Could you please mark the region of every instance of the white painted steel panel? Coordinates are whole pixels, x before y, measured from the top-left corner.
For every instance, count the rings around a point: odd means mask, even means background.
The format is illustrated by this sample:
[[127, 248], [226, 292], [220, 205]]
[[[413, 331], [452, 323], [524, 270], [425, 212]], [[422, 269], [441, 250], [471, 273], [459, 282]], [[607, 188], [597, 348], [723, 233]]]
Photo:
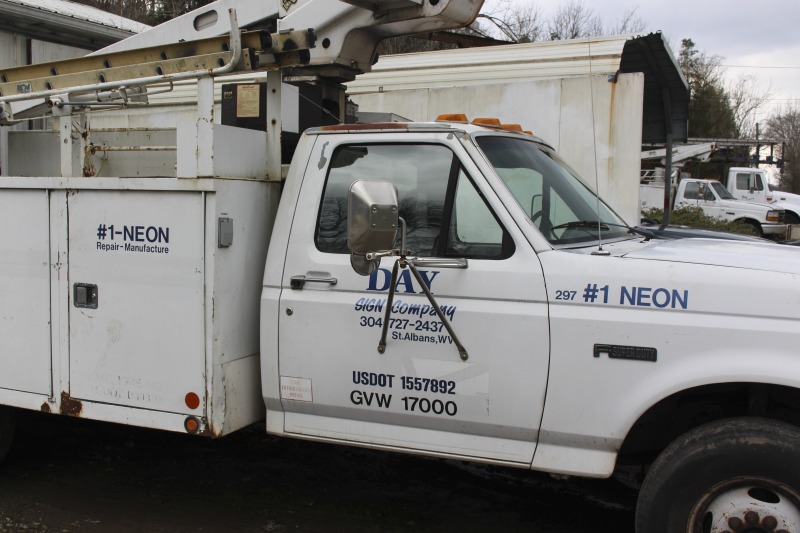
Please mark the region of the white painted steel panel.
[[[658, 401], [678, 391], [708, 383], [759, 382], [797, 387], [797, 293], [794, 289], [800, 267], [800, 251], [791, 246], [698, 239], [641, 242], [637, 240], [603, 246], [612, 256], [592, 256], [589, 249], [578, 252], [554, 251], [540, 254], [549, 287], [577, 292], [573, 301], [550, 300], [552, 354], [547, 405], [533, 468], [572, 474], [607, 476], [613, 472], [616, 453], [634, 422]], [[657, 361], [613, 359], [604, 354], [594, 355], [595, 344], [647, 347], [657, 350]], [[742, 283], [743, 276], [754, 273], [758, 269], [758, 283]]]
[[50, 271], [49, 240], [50, 224], [48, 191], [43, 190], [0, 190], [0, 225], [3, 229], [0, 239], [0, 370], [0, 388], [4, 388], [50, 395], [51, 389], [50, 306]]
[[[74, 398], [188, 414], [194, 413], [184, 402], [186, 393], [193, 392], [205, 401], [204, 275], [204, 195], [200, 193], [109, 191], [74, 191], [69, 199], [69, 266], [71, 301], [70, 310], [70, 393]], [[75, 282], [97, 284], [99, 305], [94, 309], [76, 308], [73, 294]]]

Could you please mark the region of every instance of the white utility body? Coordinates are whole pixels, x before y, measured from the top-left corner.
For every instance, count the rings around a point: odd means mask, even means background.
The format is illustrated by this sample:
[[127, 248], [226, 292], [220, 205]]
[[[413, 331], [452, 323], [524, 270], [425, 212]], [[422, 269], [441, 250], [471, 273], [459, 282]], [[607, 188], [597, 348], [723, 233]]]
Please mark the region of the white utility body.
[[[314, 0], [300, 1], [275, 9], [278, 18], [310, 13], [307, 24], [292, 29], [310, 53], [298, 54], [292, 46], [237, 53], [237, 42], [259, 41], [235, 29], [225, 50], [186, 63], [236, 71], [251, 69], [254, 55], [269, 66], [266, 132], [220, 125], [214, 108], [212, 78], [192, 66], [199, 80], [197, 118], [160, 131], [92, 131], [85, 80], [78, 73], [74, 93], [46, 69], [43, 79], [3, 70], [3, 122], [14, 122], [15, 87], [30, 85], [26, 95], [50, 99], [56, 116], [51, 131], [6, 131], [0, 206], [0, 370], [0, 457], [8, 450], [17, 407], [216, 437], [262, 420], [272, 434], [519, 467], [569, 475], [606, 477], [625, 469], [644, 474], [637, 512], [637, 532], [737, 530], [736, 519], [756, 531], [796, 531], [800, 526], [800, 249], [775, 244], [696, 239], [661, 241], [628, 226], [541, 140], [510, 127], [453, 115], [436, 122], [324, 126], [307, 130], [300, 138], [284, 181], [280, 180], [280, 74], [290, 72], [330, 86], [365, 69], [358, 58], [383, 36], [468, 24], [481, 6], [469, 0], [375, 2], [354, 0], [335, 16], [320, 7], [325, 25], [314, 24]], [[148, 72], [126, 82], [102, 65], [104, 97], [132, 104], [154, 82]], [[211, 19], [205, 7], [188, 19], [194, 28]], [[329, 38], [325, 27], [337, 26], [343, 42]], [[326, 39], [336, 53], [315, 55]], [[174, 66], [164, 65], [156, 78], [169, 79]], [[166, 44], [154, 57], [172, 57]], [[756, 271], [758, 284], [741, 282]], [[96, 55], [114, 65], [119, 56]]]

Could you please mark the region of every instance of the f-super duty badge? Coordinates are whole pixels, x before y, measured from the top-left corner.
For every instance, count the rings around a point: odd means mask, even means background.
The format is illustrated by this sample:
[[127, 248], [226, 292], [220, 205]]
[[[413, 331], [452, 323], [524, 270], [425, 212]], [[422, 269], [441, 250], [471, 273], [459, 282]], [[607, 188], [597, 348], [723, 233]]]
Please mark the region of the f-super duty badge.
[[603, 344], [595, 344], [593, 354], [596, 359], [602, 354], [606, 354], [611, 359], [620, 359], [642, 361], [657, 362], [657, 349], [649, 347], [630, 346]]

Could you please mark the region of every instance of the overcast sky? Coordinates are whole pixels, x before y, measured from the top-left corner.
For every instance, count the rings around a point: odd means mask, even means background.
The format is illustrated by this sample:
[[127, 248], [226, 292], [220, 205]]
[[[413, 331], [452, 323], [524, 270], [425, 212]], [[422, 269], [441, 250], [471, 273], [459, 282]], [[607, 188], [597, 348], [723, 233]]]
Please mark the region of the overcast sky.
[[[618, 21], [628, 9], [637, 8], [636, 15], [645, 21], [647, 31], [661, 31], [671, 45], [676, 56], [682, 39], [691, 38], [700, 52], [722, 57], [729, 81], [742, 74], [751, 74], [757, 76], [761, 90], [770, 89], [771, 98], [764, 113], [770, 114], [789, 102], [800, 107], [800, 0], [761, 0], [757, 2], [741, 0], [584, 0], [583, 4], [610, 25]], [[532, 2], [539, 7], [548, 20], [560, 5], [568, 4], [570, 0], [513, 0], [518, 6]], [[485, 0], [484, 12], [496, 5], [499, 0]]]

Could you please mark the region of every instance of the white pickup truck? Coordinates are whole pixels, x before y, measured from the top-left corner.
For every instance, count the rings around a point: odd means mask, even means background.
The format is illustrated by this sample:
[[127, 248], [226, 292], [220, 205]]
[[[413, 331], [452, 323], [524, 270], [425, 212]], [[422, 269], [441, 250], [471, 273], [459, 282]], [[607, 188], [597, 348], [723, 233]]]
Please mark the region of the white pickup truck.
[[[113, 144], [99, 144], [104, 132], [74, 129], [86, 119], [80, 110], [67, 110], [55, 130], [8, 135], [17, 174], [0, 176], [0, 405], [0, 457], [9, 449], [16, 410], [25, 409], [216, 437], [260, 421], [271, 434], [544, 471], [560, 475], [607, 477], [634, 466], [644, 477], [635, 518], [637, 532], [798, 531], [800, 519], [800, 250], [775, 244], [696, 239], [661, 241], [630, 229], [543, 141], [513, 129], [453, 116], [438, 122], [325, 126], [303, 133], [284, 182], [264, 179], [263, 152], [253, 148], [264, 134], [213, 124], [211, 86], [200, 84], [197, 121], [178, 125], [175, 176], [136, 176], [149, 156], [114, 160]], [[102, 172], [117, 169], [117, 176], [80, 176], [94, 145], [109, 148]], [[62, 175], [34, 174], [51, 160]], [[447, 7], [444, 0], [423, 7]]]
[[[684, 178], [679, 183], [673, 197], [673, 203], [675, 210], [684, 207], [699, 207], [707, 216], [727, 221], [739, 221], [750, 225], [758, 236], [777, 238], [785, 237], [787, 230], [784, 210], [766, 204], [736, 199], [720, 181]], [[659, 185], [640, 185], [640, 197], [643, 208], [657, 206], [663, 199], [663, 184]]]
[[772, 208], [786, 210], [786, 223], [791, 224], [800, 224], [800, 195], [772, 190], [764, 170], [750, 167], [733, 167], [729, 169], [727, 180], [727, 189], [735, 198], [747, 201], [770, 205]]

